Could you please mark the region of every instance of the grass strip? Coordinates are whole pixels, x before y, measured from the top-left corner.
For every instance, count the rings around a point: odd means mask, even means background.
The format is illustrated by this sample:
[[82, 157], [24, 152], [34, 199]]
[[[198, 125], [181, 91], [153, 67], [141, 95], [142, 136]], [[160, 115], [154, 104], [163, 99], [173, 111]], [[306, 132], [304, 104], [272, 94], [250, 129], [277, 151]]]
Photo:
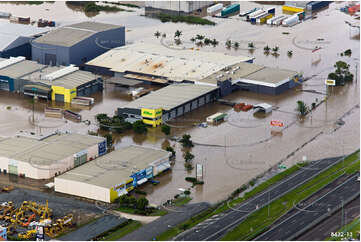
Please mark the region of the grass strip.
[[348, 237], [352, 237], [354, 239], [359, 239], [360, 227], [360, 218], [358, 218], [356, 219], [350, 223], [344, 226], [335, 233], [336, 236], [332, 236], [327, 238], [326, 240], [331, 241], [339, 241], [344, 240]]
[[[316, 176], [312, 179], [299, 187], [289, 192], [280, 198], [274, 201], [269, 205], [270, 209], [267, 206], [253, 213], [234, 229], [225, 235], [222, 240], [226, 241], [243, 240], [251, 240], [264, 231], [273, 223], [285, 213], [293, 208], [293, 204], [296, 204], [318, 191], [328, 184], [335, 180], [346, 172], [350, 174], [355, 171], [360, 170], [359, 163], [359, 151], [352, 154], [342, 161]], [[355, 162], [356, 158], [358, 161]]]

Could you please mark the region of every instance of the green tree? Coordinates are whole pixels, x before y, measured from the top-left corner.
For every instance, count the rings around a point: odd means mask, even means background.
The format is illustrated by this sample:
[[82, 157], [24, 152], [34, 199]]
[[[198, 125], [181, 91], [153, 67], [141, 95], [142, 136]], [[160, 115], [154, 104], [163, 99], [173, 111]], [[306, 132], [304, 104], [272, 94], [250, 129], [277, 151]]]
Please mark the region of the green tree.
[[203, 35], [197, 34], [196, 37], [197, 40], [202, 40], [206, 37]]
[[239, 42], [234, 42], [233, 46], [235, 50], [236, 48], [236, 51], [239, 47]]
[[111, 134], [108, 133], [104, 135], [105, 136], [102, 136], [106, 138], [106, 142], [108, 147], [111, 147], [113, 143], [113, 138]]
[[143, 210], [144, 211], [149, 204], [149, 201], [144, 197], [142, 197], [138, 199], [136, 203], [136, 208], [140, 210]]
[[155, 37], [158, 38], [162, 35], [161, 34], [159, 31], [156, 31], [154, 34]]
[[337, 61], [335, 65], [333, 66], [336, 68], [335, 72], [331, 73], [329, 73], [328, 78], [336, 81], [336, 85], [343, 85], [347, 82], [349, 82], [353, 81], [353, 74], [350, 73], [349, 68], [350, 66], [346, 63], [342, 61]]
[[292, 57], [293, 53], [292, 49], [291, 51], [290, 49], [287, 53], [288, 56], [291, 57]]
[[276, 53], [279, 51], [279, 47], [278, 46], [274, 46], [276, 47], [272, 48], [272, 50], [275, 54]]
[[305, 116], [307, 114], [308, 108], [306, 104], [302, 101], [297, 101], [297, 110], [301, 116]]
[[225, 44], [227, 49], [230, 49], [232, 46], [232, 41], [231, 40], [227, 40]]
[[187, 134], [184, 134], [181, 139], [180, 142], [184, 148], [187, 147], [193, 147], [194, 145], [191, 139], [191, 135]]
[[175, 43], [176, 45], [180, 45], [182, 43], [180, 39], [178, 37], [176, 40], [175, 38]]
[[174, 35], [174, 37], [179, 39], [182, 34], [182, 31], [178, 30], [177, 29]]
[[98, 114], [95, 116], [95, 117], [98, 122], [100, 122], [104, 120], [108, 120], [110, 118], [106, 115], [108, 114], [102, 113]]
[[191, 153], [188, 151], [186, 153], [185, 152], [183, 156], [185, 160], [185, 162], [189, 162], [194, 159], [195, 156]]
[[161, 131], [166, 135], [169, 135], [171, 131], [171, 127], [165, 124], [164, 123], [161, 127]]
[[129, 196], [127, 195], [123, 195], [118, 198], [119, 204], [121, 206], [128, 206], [129, 204]]
[[166, 152], [167, 151], [172, 153], [172, 156], [175, 156], [176, 152], [173, 147], [169, 146], [167, 146], [166, 148]]
[[211, 43], [213, 47], [215, 47], [220, 43], [215, 39], [213, 39]]
[[196, 40], [193, 36], [190, 40], [190, 41], [194, 43]]
[[251, 43], [248, 43], [248, 48], [254, 48], [255, 47], [253, 42], [249, 42]]
[[139, 121], [134, 122], [132, 126], [133, 126], [133, 131], [138, 134], [140, 134], [147, 133], [147, 129], [146, 124], [144, 124], [142, 120], [137, 120]]
[[267, 44], [264, 48], [264, 52], [269, 52], [270, 50], [270, 48]]
[[211, 44], [211, 40], [209, 38], [205, 38], [204, 40], [204, 44], [207, 46]]

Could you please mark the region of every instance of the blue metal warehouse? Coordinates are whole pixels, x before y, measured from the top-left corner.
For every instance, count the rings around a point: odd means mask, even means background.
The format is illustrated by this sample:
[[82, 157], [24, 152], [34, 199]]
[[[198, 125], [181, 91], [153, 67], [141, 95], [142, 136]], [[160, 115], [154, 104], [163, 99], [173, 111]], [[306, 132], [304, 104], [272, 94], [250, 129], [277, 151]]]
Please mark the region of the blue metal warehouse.
[[23, 56], [27, 59], [31, 59], [31, 41], [37, 37], [49, 31], [49, 28], [41, 28], [29, 25], [17, 24], [5, 22], [0, 22], [0, 57], [4, 58], [8, 58], [11, 56], [15, 57], [19, 56]]
[[32, 42], [32, 59], [40, 63], [48, 65], [68, 65], [70, 64], [81, 65], [94, 58], [102, 54], [112, 48], [125, 45], [125, 27], [121, 26], [94, 22], [83, 22], [77, 24], [61, 27], [38, 38]]

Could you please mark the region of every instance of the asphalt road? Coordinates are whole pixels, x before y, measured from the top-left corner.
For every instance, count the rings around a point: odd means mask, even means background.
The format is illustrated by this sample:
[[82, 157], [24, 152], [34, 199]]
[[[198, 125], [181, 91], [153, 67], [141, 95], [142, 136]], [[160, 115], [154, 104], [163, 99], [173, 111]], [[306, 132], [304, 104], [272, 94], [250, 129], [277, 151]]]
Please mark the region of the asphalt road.
[[127, 219], [118, 217], [113, 215], [105, 215], [95, 221], [85, 225], [80, 228], [61, 237], [57, 238], [57, 240], [66, 241], [86, 241], [90, 240], [103, 233], [127, 221]]
[[205, 210], [210, 207], [210, 204], [202, 202], [204, 203], [189, 204], [176, 209], [177, 212], [170, 212], [167, 214], [150, 223], [143, 226], [129, 234], [128, 234], [119, 240], [123, 241], [150, 241], [159, 235], [171, 228], [183, 222], [197, 214]]
[[[295, 239], [301, 241], [322, 241], [331, 236], [331, 232], [336, 232], [342, 227], [341, 223], [342, 213], [341, 209], [335, 213], [331, 216], [327, 218], [300, 236]], [[360, 196], [354, 200], [346, 205], [344, 208], [344, 216], [347, 218], [345, 224], [349, 223], [355, 219], [360, 216]]]
[[[316, 222], [318, 218], [329, 213], [328, 211], [333, 209], [341, 205], [342, 201], [345, 201], [355, 194], [360, 194], [360, 182], [356, 179], [358, 175], [352, 177], [323, 196], [295, 214], [287, 219], [277, 226], [268, 231], [256, 238], [256, 240], [266, 241], [285, 240], [292, 240], [304, 227], [308, 225]], [[325, 206], [318, 206], [322, 204]]]
[[215, 215], [199, 224], [191, 229], [184, 232], [174, 238], [174, 240], [187, 241], [217, 240], [224, 236], [226, 233], [234, 228], [253, 212], [261, 208], [299, 186], [306, 182], [341, 159], [339, 156], [335, 158], [329, 158], [313, 162], [303, 169], [301, 169], [289, 177], [273, 185], [260, 194], [237, 206], [233, 209], [230, 209], [223, 213]]

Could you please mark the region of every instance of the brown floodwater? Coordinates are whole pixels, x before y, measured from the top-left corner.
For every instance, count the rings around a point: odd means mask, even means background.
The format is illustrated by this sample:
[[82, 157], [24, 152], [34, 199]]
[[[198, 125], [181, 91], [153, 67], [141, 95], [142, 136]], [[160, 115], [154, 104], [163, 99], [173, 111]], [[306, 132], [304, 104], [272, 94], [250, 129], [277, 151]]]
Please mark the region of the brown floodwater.
[[[316, 19], [306, 21], [290, 28], [253, 25], [241, 21], [235, 17], [230, 19], [210, 19], [217, 22], [217, 26], [197, 26], [178, 23], [160, 23], [160, 21], [143, 17], [144, 9], [133, 12], [101, 13], [92, 18], [87, 17], [84, 13], [68, 8], [63, 1], [37, 6], [29, 6], [6, 4], [0, 4], [2, 11], [8, 11], [18, 16], [27, 16], [30, 11], [32, 17], [53, 19], [60, 24], [89, 20], [120, 24], [127, 26], [126, 43], [138, 42], [160, 43], [152, 34], [157, 30], [170, 36], [163, 43], [171, 45], [173, 33], [177, 29], [182, 30], [183, 45], [190, 48], [193, 44], [188, 40], [196, 34], [202, 34], [221, 41], [218, 47], [202, 47], [202, 51], [223, 52], [232, 55], [246, 55], [255, 57], [255, 63], [269, 66], [302, 71], [306, 77], [314, 76], [301, 86], [277, 96], [270, 96], [241, 91], [235, 92], [225, 98], [234, 101], [255, 104], [266, 102], [278, 108], [268, 115], [255, 115], [250, 112], [236, 112], [231, 107], [216, 103], [208, 104], [171, 122], [173, 127], [171, 136], [180, 136], [188, 132], [196, 144], [191, 150], [195, 157], [193, 164], [199, 163], [204, 165], [204, 185], [192, 189], [193, 202], [204, 201], [216, 202], [225, 198], [233, 191], [256, 176], [275, 166], [282, 159], [287, 167], [299, 161], [305, 156], [310, 160], [346, 154], [359, 148], [360, 121], [359, 100], [360, 96], [359, 85], [360, 79], [343, 87], [330, 88], [328, 101], [319, 105], [305, 121], [299, 121], [295, 110], [297, 101], [302, 99], [307, 105], [324, 100], [326, 90], [324, 82], [336, 61], [342, 60], [350, 64], [350, 69], [353, 74], [359, 66], [360, 43], [358, 30], [349, 28], [344, 21], [354, 21], [352, 17], [338, 11], [345, 3], [331, 4], [329, 9], [319, 13]], [[89, 109], [38, 100], [34, 106], [34, 115], [38, 125], [34, 128], [28, 120], [33, 114], [33, 106], [30, 102], [31, 98], [0, 91], [0, 136], [11, 136], [22, 130], [46, 133], [58, 130], [85, 133], [98, 130], [93, 117], [98, 113], [114, 114], [115, 110], [131, 100], [126, 89], [106, 84], [104, 91], [93, 96], [96, 100], [95, 105]], [[144, 185], [151, 203], [160, 204], [171, 198], [179, 192], [178, 188], [187, 188], [191, 185], [184, 180], [185, 176], [195, 176], [195, 169], [188, 173], [184, 167], [182, 147], [177, 143], [168, 139], [162, 133], [159, 128], [149, 128], [148, 135], [134, 135], [131, 131], [120, 134], [113, 134], [116, 148], [127, 146], [133, 144], [159, 148], [171, 145], [175, 147], [177, 153], [173, 170], [157, 178], [160, 182], [158, 186]], [[44, 117], [44, 107], [48, 106], [67, 108], [80, 113], [83, 119], [92, 121], [90, 125], [64, 120]], [[225, 112], [229, 115], [226, 121], [216, 126], [196, 127], [200, 122], [204, 122], [208, 116], [217, 112]], [[265, 55], [262, 48], [266, 45], [280, 47], [279, 56]], [[280, 120], [288, 127], [282, 131], [271, 128], [269, 124], [271, 120]], [[240, 42], [240, 48], [227, 50], [223, 44], [228, 39]], [[241, 11], [261, 6], [253, 2], [241, 2]], [[254, 42], [256, 48], [251, 54], [247, 49], [248, 42]], [[334, 123], [343, 115], [344, 125], [335, 130], [338, 126]], [[340, 56], [347, 48], [352, 50], [352, 57]], [[322, 46], [321, 50], [314, 53], [310, 52], [316, 46]], [[304, 146], [287, 159], [285, 158], [301, 146]], [[293, 57], [286, 56], [289, 50], [293, 51]], [[280, 6], [276, 6], [276, 14], [280, 14]]]

